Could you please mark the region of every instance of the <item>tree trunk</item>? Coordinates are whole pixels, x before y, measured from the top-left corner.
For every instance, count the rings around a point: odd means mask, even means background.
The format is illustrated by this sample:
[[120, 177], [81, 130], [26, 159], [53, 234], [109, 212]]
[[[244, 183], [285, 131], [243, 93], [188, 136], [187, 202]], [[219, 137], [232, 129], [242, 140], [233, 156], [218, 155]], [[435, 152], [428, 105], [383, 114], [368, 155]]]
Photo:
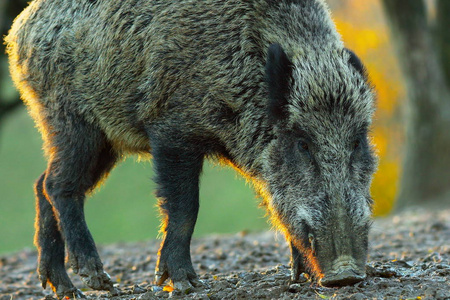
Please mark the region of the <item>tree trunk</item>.
[[437, 28], [435, 38], [439, 51], [441, 61], [447, 86], [450, 87], [450, 15], [449, 17], [450, 9], [450, 1], [446, 0], [438, 0], [437, 5], [437, 17], [436, 24]]
[[427, 18], [425, 3], [421, 0], [383, 0], [385, 11], [391, 26], [392, 36], [397, 50], [407, 87], [409, 101], [407, 102], [405, 155], [399, 193], [396, 205], [397, 210], [412, 205], [439, 205], [448, 204], [450, 200], [450, 106], [449, 77], [445, 75], [449, 74], [449, 29], [450, 1], [446, 0], [439, 1], [437, 18], [434, 29]]

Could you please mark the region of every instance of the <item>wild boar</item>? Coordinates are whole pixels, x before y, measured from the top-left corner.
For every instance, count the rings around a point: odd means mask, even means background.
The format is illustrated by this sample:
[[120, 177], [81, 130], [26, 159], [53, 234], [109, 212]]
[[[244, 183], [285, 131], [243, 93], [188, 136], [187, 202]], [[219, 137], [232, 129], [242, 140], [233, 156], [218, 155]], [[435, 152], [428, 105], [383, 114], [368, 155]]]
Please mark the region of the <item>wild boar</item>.
[[110, 277], [106, 274], [85, 220], [83, 208], [86, 195], [104, 179], [121, 156], [129, 154], [152, 154], [156, 175], [157, 195], [163, 220], [162, 231], [164, 235], [156, 268], [156, 284], [170, 279], [175, 288], [185, 289], [201, 284], [193, 268], [190, 256], [190, 242], [199, 209], [199, 178], [205, 158], [220, 160], [231, 165], [252, 181], [275, 226], [284, 233], [291, 247], [292, 280], [296, 281], [302, 272], [309, 271], [323, 285], [350, 284], [364, 279], [372, 201], [369, 190], [372, 176], [376, 168], [376, 159], [368, 138], [368, 131], [374, 111], [374, 92], [363, 65], [354, 53], [345, 48], [322, 0], [181, 0], [177, 1], [135, 0], [69, 0], [63, 1], [35, 0], [15, 21], [6, 39], [12, 77], [43, 137], [49, 165], [36, 183], [37, 210], [35, 243], [39, 252], [38, 272], [44, 288], [48, 282], [59, 298], [83, 296], [71, 282], [64, 268], [65, 246], [71, 266], [91, 288], [116, 292]]

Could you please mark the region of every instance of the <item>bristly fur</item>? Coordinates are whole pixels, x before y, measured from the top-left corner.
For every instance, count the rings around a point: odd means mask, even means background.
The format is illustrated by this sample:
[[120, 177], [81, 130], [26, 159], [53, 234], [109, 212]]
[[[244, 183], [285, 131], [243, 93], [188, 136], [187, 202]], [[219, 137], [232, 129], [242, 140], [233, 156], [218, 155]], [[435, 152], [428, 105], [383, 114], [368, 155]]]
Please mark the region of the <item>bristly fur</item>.
[[[113, 284], [106, 276], [84, 219], [83, 206], [85, 194], [95, 188], [124, 153], [153, 154], [163, 223], [164, 238], [157, 267], [157, 284], [170, 277], [175, 282], [196, 284], [196, 276], [190, 260], [189, 245], [198, 210], [198, 181], [204, 157], [214, 157], [230, 163], [254, 183], [275, 225], [286, 234], [296, 258], [292, 263], [297, 275], [304, 265], [298, 257], [301, 252], [318, 278], [338, 272], [335, 260], [350, 257], [348, 264], [363, 269], [367, 251], [367, 239], [371, 215], [370, 183], [377, 161], [366, 136], [374, 110], [374, 94], [363, 65], [354, 53], [345, 48], [323, 0], [203, 0], [160, 1], [152, 0], [69, 0], [65, 1], [35, 0], [16, 20], [6, 39], [12, 77], [42, 134], [49, 163], [36, 185], [37, 204], [36, 241], [39, 251], [39, 273], [44, 284], [48, 281], [60, 297], [81, 293], [73, 286], [64, 270], [64, 242], [75, 271], [81, 272], [88, 285], [97, 289], [113, 289]], [[48, 259], [54, 252], [56, 260]]]

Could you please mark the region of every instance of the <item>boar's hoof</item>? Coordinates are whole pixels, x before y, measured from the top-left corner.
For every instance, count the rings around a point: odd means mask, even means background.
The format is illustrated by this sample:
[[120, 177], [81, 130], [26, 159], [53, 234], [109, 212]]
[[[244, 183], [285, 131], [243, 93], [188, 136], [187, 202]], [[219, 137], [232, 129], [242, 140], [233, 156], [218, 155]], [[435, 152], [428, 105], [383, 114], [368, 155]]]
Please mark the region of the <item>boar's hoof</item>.
[[56, 294], [58, 299], [86, 299], [85, 295], [79, 290], [75, 288], [73, 289], [62, 291], [56, 291]]
[[95, 290], [104, 290], [109, 291], [112, 295], [116, 295], [118, 294], [118, 290], [114, 288], [113, 283], [108, 273], [104, 272], [105, 271], [101, 271], [99, 272], [88, 272], [90, 273], [84, 272], [79, 274], [83, 282], [88, 286]]
[[69, 262], [75, 274], [78, 274], [86, 285], [95, 290], [101, 290], [110, 291], [113, 295], [116, 290], [113, 285], [110, 275], [103, 270], [103, 265], [99, 257], [86, 257], [82, 255], [76, 255], [69, 253]]
[[323, 286], [339, 286], [350, 285], [356, 283], [365, 279], [366, 275], [355, 271], [356, 270], [350, 269], [346, 269], [338, 273], [336, 273], [326, 274], [322, 279], [321, 277], [320, 284]]
[[[183, 293], [187, 293], [191, 292], [193, 288], [204, 287], [204, 285], [201, 280], [198, 279], [196, 274], [194, 273], [189, 276], [182, 276], [186, 278], [184, 279], [172, 279], [170, 280], [170, 284], [173, 288], [182, 292]], [[165, 281], [165, 280], [169, 278], [168, 273], [169, 272], [156, 272], [155, 275], [155, 283], [158, 285], [162, 285]]]
[[172, 286], [183, 293], [187, 293], [191, 292], [193, 288], [199, 287], [203, 287], [203, 283], [198, 279], [190, 279], [192, 280], [177, 281], [172, 283]]
[[303, 272], [299, 272], [291, 271], [291, 282], [294, 283], [303, 283], [308, 281], [309, 279], [309, 275], [307, 273]]
[[93, 274], [80, 274], [82, 280], [85, 284], [93, 289], [98, 290], [106, 290], [111, 291], [114, 289], [113, 284], [108, 274], [104, 272], [103, 273]]

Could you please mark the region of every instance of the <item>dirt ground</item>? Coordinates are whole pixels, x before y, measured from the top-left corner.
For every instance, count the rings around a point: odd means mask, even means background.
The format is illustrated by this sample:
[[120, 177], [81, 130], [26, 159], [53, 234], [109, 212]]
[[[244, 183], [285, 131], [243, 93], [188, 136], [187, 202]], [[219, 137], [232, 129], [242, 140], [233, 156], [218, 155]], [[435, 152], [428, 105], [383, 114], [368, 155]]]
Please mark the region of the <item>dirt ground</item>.
[[[79, 278], [69, 271], [69, 274], [77, 287], [81, 288], [88, 299], [136, 299], [143, 300], [167, 298], [186, 299], [435, 299], [450, 299], [450, 210], [433, 212], [417, 209], [384, 219], [377, 219], [372, 228], [370, 240], [370, 253], [367, 266], [368, 279], [351, 286], [336, 288], [324, 288], [311, 281], [293, 284], [289, 282], [289, 250], [282, 236], [271, 232], [256, 234], [246, 234], [211, 236], [193, 240], [192, 247], [192, 257], [194, 266], [205, 285], [203, 289], [195, 289], [186, 295], [176, 291], [169, 292], [152, 285], [152, 281], [159, 241], [108, 245], [99, 247], [100, 254], [107, 270], [122, 293], [114, 298], [106, 292], [97, 292], [84, 288]], [[36, 270], [36, 252], [31, 249], [6, 256], [0, 257], [0, 300], [29, 299], [53, 299], [51, 289], [43, 290], [38, 281]]]

